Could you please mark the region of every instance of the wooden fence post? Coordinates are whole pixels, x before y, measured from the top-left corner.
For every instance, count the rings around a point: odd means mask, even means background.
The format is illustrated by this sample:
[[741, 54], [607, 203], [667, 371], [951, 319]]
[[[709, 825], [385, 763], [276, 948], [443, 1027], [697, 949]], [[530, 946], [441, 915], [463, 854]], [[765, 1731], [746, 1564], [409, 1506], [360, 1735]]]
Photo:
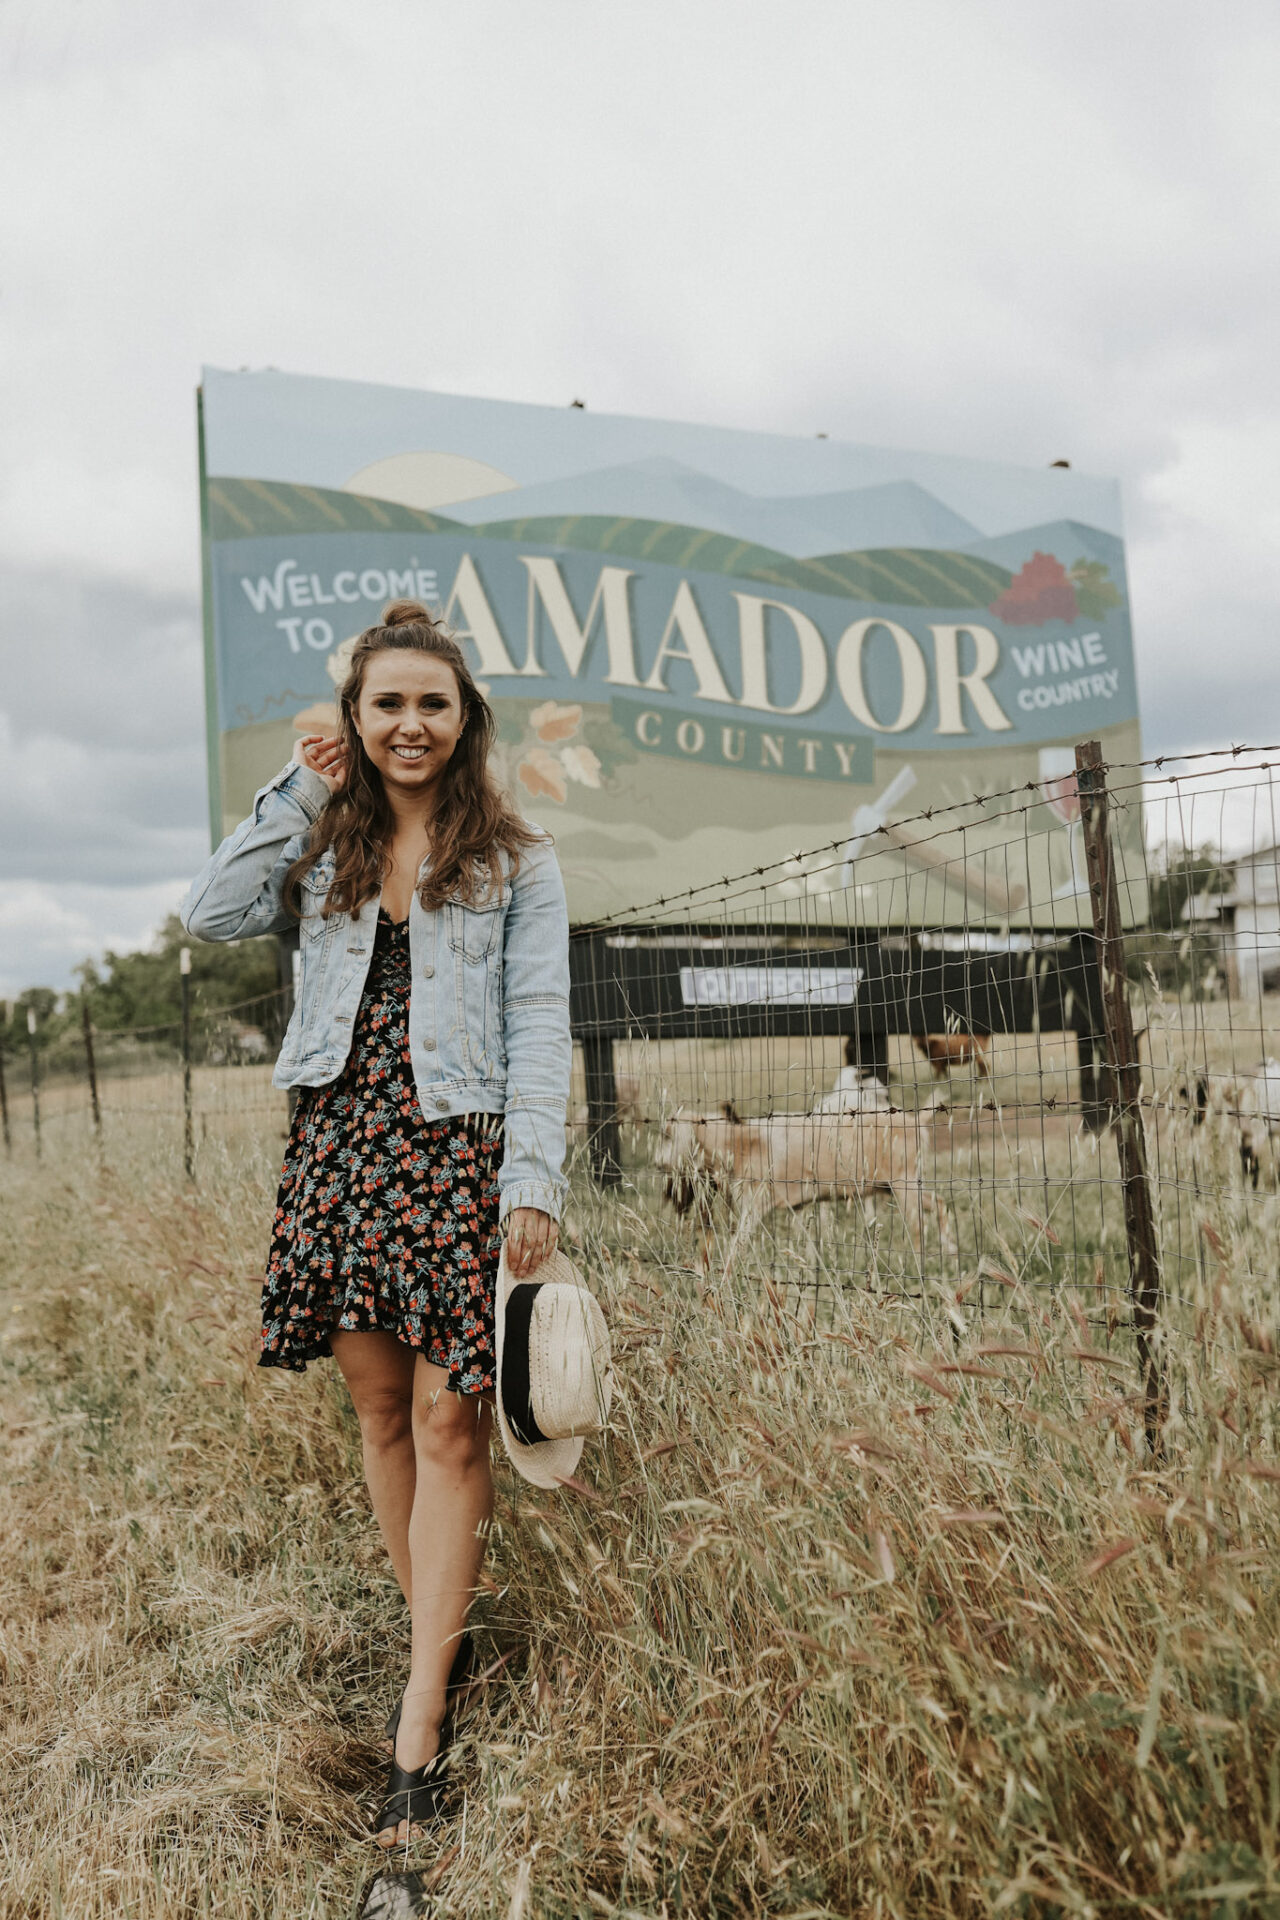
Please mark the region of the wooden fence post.
[[195, 1155], [192, 1088], [190, 983], [191, 957], [190, 950], [184, 946], [180, 951], [181, 1025], [181, 1040], [183, 1087], [184, 1141], [184, 1169], [188, 1179], [194, 1179], [195, 1167]]
[[0, 1040], [0, 1122], [3, 1132], [3, 1142], [6, 1155], [11, 1155], [12, 1145], [4, 1062], [4, 1043]]
[[1129, 997], [1118, 888], [1109, 820], [1109, 799], [1100, 742], [1090, 741], [1076, 745], [1076, 762], [1107, 1049], [1110, 1119], [1117, 1146], [1123, 1196], [1133, 1317], [1144, 1392], [1144, 1425], [1149, 1451], [1156, 1457], [1162, 1452], [1162, 1429], [1169, 1407], [1163, 1355], [1158, 1344], [1161, 1280], [1154, 1211], [1141, 1107], [1141, 1075]]
[[82, 1000], [83, 1035], [93, 1124], [97, 1135], [101, 1137], [102, 1123], [96, 1067], [93, 1033], [87, 991]]

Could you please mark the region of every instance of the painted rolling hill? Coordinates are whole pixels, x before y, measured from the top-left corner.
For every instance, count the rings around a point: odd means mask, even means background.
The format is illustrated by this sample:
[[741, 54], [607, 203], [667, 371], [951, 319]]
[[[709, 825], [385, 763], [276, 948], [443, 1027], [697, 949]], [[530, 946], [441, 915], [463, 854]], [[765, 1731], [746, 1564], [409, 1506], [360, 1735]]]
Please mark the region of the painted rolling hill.
[[[208, 484], [209, 531], [215, 540], [352, 531], [448, 533], [586, 552], [757, 581], [762, 585], [881, 605], [970, 611], [992, 607], [1035, 551], [1052, 555], [1066, 568], [1088, 562], [1122, 578], [1122, 544], [1105, 532], [1064, 521], [986, 540], [954, 517], [967, 538], [953, 545], [900, 543], [793, 554], [777, 545], [744, 537], [740, 518], [733, 533], [682, 521], [608, 512], [556, 512], [497, 517], [497, 508], [548, 489], [529, 489], [492, 496], [483, 504], [495, 517], [474, 522], [437, 512], [333, 489], [233, 478], [213, 478]], [[792, 529], [798, 531], [800, 510], [811, 514], [810, 529], [815, 535], [837, 517], [854, 518], [849, 504], [865, 494], [876, 495], [871, 517], [892, 512], [900, 529], [905, 515], [940, 505], [912, 482], [796, 501]], [[572, 488], [579, 501], [587, 487], [578, 479]], [[755, 501], [755, 506], [772, 510], [785, 503]], [[736, 492], [709, 481], [723, 496]]]
[[471, 530], [461, 523], [432, 512], [338, 490], [245, 478], [218, 477], [209, 479], [206, 492], [210, 536], [215, 540], [355, 531], [374, 532]]

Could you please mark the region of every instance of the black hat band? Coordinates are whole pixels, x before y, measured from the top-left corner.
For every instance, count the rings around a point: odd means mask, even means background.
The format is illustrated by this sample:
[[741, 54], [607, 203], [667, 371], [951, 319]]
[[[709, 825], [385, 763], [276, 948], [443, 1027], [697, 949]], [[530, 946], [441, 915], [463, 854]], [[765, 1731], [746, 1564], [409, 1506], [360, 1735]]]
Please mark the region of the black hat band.
[[537, 1424], [532, 1404], [529, 1359], [531, 1323], [535, 1301], [543, 1282], [516, 1283], [506, 1299], [501, 1386], [503, 1412], [513, 1436], [521, 1445], [530, 1446], [549, 1440]]

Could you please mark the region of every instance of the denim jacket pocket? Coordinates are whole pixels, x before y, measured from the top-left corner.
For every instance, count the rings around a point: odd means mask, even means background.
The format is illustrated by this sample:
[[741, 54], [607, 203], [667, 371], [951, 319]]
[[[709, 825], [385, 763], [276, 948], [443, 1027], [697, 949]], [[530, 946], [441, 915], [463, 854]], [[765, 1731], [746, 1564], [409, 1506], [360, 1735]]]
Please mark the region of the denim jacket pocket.
[[300, 903], [301, 913], [300, 934], [303, 939], [313, 939], [324, 936], [330, 929], [332, 916], [327, 920], [323, 915], [323, 909], [329, 889], [331, 876], [314, 868], [302, 878], [300, 885]]
[[468, 903], [454, 897], [443, 902], [443, 926], [453, 958], [456, 993], [457, 1024], [466, 1073], [487, 1082], [500, 1075], [505, 1058], [501, 1011], [501, 987], [504, 925], [511, 892], [509, 886], [491, 898]]
[[502, 938], [505, 910], [510, 898], [510, 886], [503, 888], [501, 895], [474, 903], [453, 898], [444, 902], [449, 943], [453, 951], [472, 964], [483, 963], [499, 948]]
[[322, 987], [325, 961], [336, 931], [338, 916], [324, 917], [322, 911], [332, 878], [331, 873], [314, 868], [303, 877], [300, 887], [301, 918], [299, 927], [300, 1003], [305, 1008], [304, 1025], [313, 1025], [317, 1014], [324, 1018], [328, 1011], [323, 1005]]

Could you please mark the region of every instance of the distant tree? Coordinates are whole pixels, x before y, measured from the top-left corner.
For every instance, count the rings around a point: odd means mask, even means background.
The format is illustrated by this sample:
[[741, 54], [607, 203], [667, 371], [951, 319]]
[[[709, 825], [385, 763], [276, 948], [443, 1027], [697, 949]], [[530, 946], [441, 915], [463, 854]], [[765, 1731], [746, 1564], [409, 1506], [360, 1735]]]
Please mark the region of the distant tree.
[[74, 968], [80, 987], [64, 995], [42, 986], [29, 988], [9, 1002], [0, 1002], [0, 1046], [10, 1058], [28, 1047], [27, 1010], [34, 1007], [37, 1021], [36, 1041], [42, 1053], [63, 1051], [81, 1027], [86, 996], [96, 1028], [129, 1030], [174, 1025], [181, 1018], [180, 950], [190, 948], [193, 1010], [198, 1018], [262, 999], [263, 1008], [245, 1007], [243, 1016], [278, 1041], [281, 1009], [275, 997], [281, 985], [279, 947], [273, 936], [210, 945], [187, 936], [175, 914], [167, 918], [147, 949], [123, 954], [108, 949], [101, 962], [86, 959]]
[[280, 986], [279, 949], [275, 937], [269, 936], [233, 942], [205, 943], [188, 936], [175, 913], [167, 918], [147, 950], [122, 955], [109, 950], [100, 964], [84, 961], [76, 970], [81, 982], [81, 994], [88, 994], [95, 1025], [105, 1028], [139, 1028], [175, 1023], [181, 1016], [179, 954], [184, 945], [190, 949], [193, 1003], [201, 1013], [210, 1013], [275, 993]]
[[1217, 919], [1199, 915], [1184, 916], [1188, 902], [1205, 895], [1210, 897], [1232, 891], [1234, 876], [1229, 862], [1212, 842], [1193, 847], [1178, 845], [1155, 849], [1148, 857], [1148, 931], [1129, 943], [1129, 969], [1135, 976], [1150, 969], [1164, 988], [1193, 999], [1216, 998], [1225, 988], [1224, 931]]
[[1185, 936], [1195, 924], [1182, 917], [1188, 901], [1203, 894], [1214, 895], [1231, 891], [1233, 884], [1232, 869], [1216, 846], [1207, 842], [1197, 847], [1167, 846], [1155, 850], [1148, 862], [1149, 924], [1155, 931]]

